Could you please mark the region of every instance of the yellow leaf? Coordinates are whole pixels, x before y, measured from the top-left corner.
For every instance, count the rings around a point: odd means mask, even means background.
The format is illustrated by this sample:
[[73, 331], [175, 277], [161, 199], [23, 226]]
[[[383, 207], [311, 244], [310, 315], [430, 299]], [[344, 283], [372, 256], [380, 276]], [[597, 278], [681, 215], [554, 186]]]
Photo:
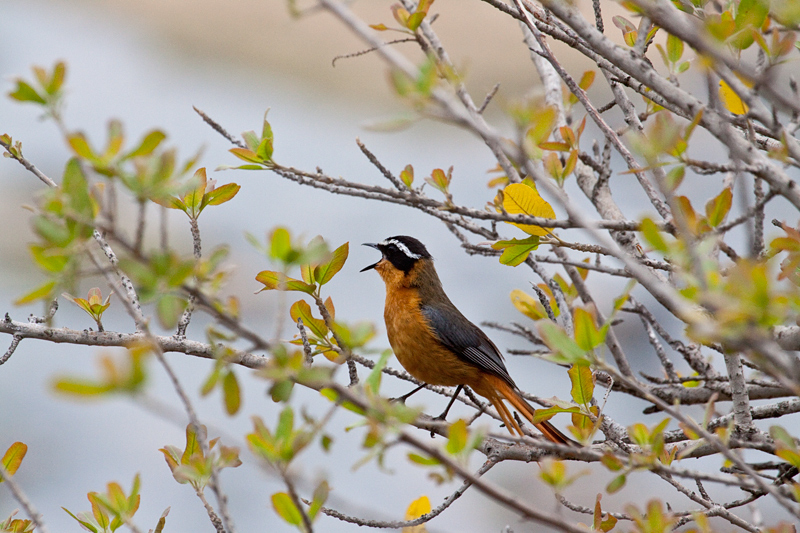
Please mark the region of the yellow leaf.
[[[429, 498], [424, 495], [419, 498], [410, 504], [406, 511], [405, 518], [406, 521], [413, 520], [431, 512], [431, 506]], [[416, 526], [403, 528], [403, 533], [426, 533], [427, 530], [424, 524], [421, 524]]]
[[749, 108], [738, 95], [724, 80], [720, 80], [719, 95], [722, 102], [726, 109], [735, 115], [744, 115], [749, 109]]
[[547, 317], [545, 310], [540, 302], [521, 290], [515, 289], [510, 294], [511, 301], [515, 308], [523, 314], [534, 320], [538, 320]]
[[[14, 442], [5, 453], [0, 462], [9, 476], [13, 476], [18, 469], [27, 452], [28, 448], [27, 445], [21, 442]], [[428, 501], [428, 513], [430, 510], [430, 505]], [[0, 482], [4, 481], [1, 475], [0, 477]]]
[[[507, 186], [503, 191], [503, 208], [510, 214], [525, 214], [542, 218], [555, 219], [555, 212], [548, 202], [545, 201], [534, 187], [524, 183], [514, 183]], [[552, 228], [546, 228], [534, 225], [511, 223], [526, 233], [533, 235], [544, 236], [550, 233]]]

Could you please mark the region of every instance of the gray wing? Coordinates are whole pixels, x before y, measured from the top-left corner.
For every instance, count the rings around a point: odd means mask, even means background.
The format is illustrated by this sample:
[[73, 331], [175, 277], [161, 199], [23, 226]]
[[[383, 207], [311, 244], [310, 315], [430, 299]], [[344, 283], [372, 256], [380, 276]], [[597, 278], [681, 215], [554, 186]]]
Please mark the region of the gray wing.
[[472, 323], [453, 307], [437, 305], [423, 305], [420, 310], [440, 341], [460, 358], [501, 378], [512, 386], [516, 387], [504, 364], [502, 355], [494, 344], [485, 334], [482, 330]]

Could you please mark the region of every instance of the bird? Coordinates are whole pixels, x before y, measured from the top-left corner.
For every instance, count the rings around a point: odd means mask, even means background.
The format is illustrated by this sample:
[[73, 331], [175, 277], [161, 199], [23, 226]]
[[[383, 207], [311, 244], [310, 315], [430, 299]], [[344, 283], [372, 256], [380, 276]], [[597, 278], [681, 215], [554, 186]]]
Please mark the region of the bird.
[[[379, 261], [364, 268], [360, 272], [375, 269], [386, 285], [384, 317], [389, 342], [400, 364], [415, 378], [424, 384], [400, 398], [404, 400], [427, 384], [458, 387], [444, 412], [437, 418], [443, 420], [461, 389], [466, 386], [487, 399], [495, 408], [511, 434], [523, 435], [522, 429], [502, 400], [507, 401], [532, 424], [535, 410], [522, 396], [506, 367], [501, 352], [483, 331], [464, 316], [448, 298], [433, 264], [433, 257], [418, 239], [400, 234], [377, 243], [363, 243], [381, 252], [382, 256]], [[576, 442], [567, 437], [547, 420], [533, 424], [549, 441], [576, 447]]]

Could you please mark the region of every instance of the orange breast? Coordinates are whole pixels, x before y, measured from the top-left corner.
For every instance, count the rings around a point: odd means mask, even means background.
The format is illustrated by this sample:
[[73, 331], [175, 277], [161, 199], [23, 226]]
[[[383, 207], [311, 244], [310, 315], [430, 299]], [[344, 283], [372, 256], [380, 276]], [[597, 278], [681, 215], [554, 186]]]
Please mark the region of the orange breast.
[[422, 315], [419, 298], [415, 290], [403, 287], [388, 290], [384, 314], [389, 341], [401, 365], [413, 376], [419, 380], [433, 385], [454, 386], [465, 384], [470, 386], [480, 381], [480, 373], [477, 367], [464, 361], [440, 343]]

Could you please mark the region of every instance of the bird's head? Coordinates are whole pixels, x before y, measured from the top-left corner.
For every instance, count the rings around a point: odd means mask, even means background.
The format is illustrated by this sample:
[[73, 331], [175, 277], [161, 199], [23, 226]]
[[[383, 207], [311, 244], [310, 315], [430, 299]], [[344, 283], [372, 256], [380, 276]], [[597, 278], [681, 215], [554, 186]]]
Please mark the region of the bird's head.
[[392, 281], [399, 282], [418, 272], [429, 265], [432, 267], [432, 257], [423, 244], [415, 238], [407, 236], [393, 236], [379, 243], [364, 243], [364, 245], [372, 247], [381, 252], [382, 256], [379, 261], [364, 268], [362, 272], [374, 268], [388, 285]]

